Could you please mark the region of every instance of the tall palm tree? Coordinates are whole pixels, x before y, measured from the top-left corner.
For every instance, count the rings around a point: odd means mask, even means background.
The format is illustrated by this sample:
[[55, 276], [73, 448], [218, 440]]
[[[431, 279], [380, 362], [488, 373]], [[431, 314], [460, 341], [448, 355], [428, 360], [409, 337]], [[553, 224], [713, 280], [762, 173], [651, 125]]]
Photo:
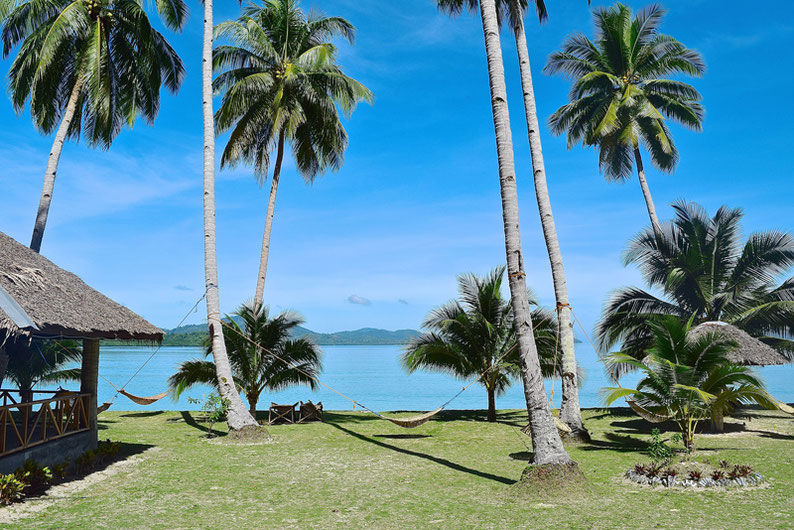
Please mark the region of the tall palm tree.
[[215, 369], [218, 392], [229, 403], [226, 416], [229, 430], [237, 435], [245, 435], [260, 432], [265, 437], [269, 437], [266, 431], [260, 428], [254, 417], [245, 407], [235, 386], [224, 338], [220, 310], [217, 262], [215, 207], [215, 132], [213, 110], [212, 72], [213, 68], [213, 0], [204, 0], [204, 17], [202, 59], [202, 105], [204, 144], [203, 149], [203, 187], [205, 294], [210, 342]]
[[555, 134], [567, 133], [568, 148], [581, 141], [584, 146], [597, 146], [599, 150], [599, 166], [608, 181], [624, 181], [630, 177], [635, 164], [652, 227], [658, 232], [659, 222], [646, 178], [640, 147], [641, 143], [647, 150], [653, 165], [663, 172], [672, 172], [677, 165], [679, 154], [665, 120], [670, 119], [694, 131], [701, 131], [704, 113], [699, 92], [691, 85], [666, 77], [681, 74], [701, 76], [706, 68], [698, 51], [687, 48], [674, 38], [660, 33], [659, 29], [665, 10], [654, 3], [634, 15], [629, 7], [618, 3], [614, 8], [596, 8], [594, 16], [597, 33], [595, 43], [580, 33], [572, 35], [563, 45], [562, 51], [551, 55], [545, 69], [546, 73], [559, 73], [574, 81], [569, 96], [570, 101], [551, 116], [549, 122]]
[[[535, 100], [527, 41], [524, 25], [524, 17], [529, 6], [527, 0], [497, 0], [500, 26], [508, 25], [514, 33], [519, 61], [529, 142], [533, 169], [533, 176], [541, 223], [550, 263], [560, 325], [560, 342], [563, 368], [562, 385], [563, 389], [560, 418], [571, 430], [570, 437], [588, 441], [589, 435], [582, 420], [578, 396], [577, 368], [571, 308], [569, 301], [565, 273], [548, 189], [540, 135], [540, 129]], [[480, 0], [439, 0], [446, 10], [457, 14], [465, 8], [476, 12]], [[544, 0], [534, 0], [535, 9], [541, 24], [547, 19], [548, 15]]]
[[217, 35], [227, 38], [232, 44], [215, 48], [214, 65], [219, 74], [213, 88], [224, 94], [221, 106], [215, 115], [217, 132], [232, 131], [221, 160], [222, 167], [246, 162], [252, 165], [261, 185], [267, 176], [271, 152], [275, 150], [276, 156], [267, 211], [254, 304], [262, 304], [275, 204], [286, 143], [290, 143], [297, 170], [309, 184], [319, 173], [328, 169], [338, 170], [343, 163], [348, 136], [340, 120], [338, 107], [349, 117], [360, 101], [372, 102], [372, 93], [360, 83], [345, 75], [336, 62], [336, 47], [328, 41], [340, 36], [353, 44], [355, 29], [346, 19], [315, 14], [305, 15], [295, 0], [264, 0], [263, 5], [249, 4], [238, 20], [222, 23], [216, 28]]
[[[164, 85], [171, 93], [176, 93], [184, 76], [183, 64], [161, 33], [154, 29], [139, 0], [27, 0], [19, 3], [5, 18], [2, 34], [4, 58], [16, 47], [20, 46], [9, 72], [11, 99], [18, 113], [29, 103], [29, 110], [35, 126], [45, 135], [55, 131], [54, 141], [48, 160], [43, 187], [31, 241], [31, 248], [39, 252], [48, 217], [59, 160], [65, 140], [83, 135], [89, 145], [107, 149], [125, 125], [131, 126], [139, 117], [152, 124], [158, 112], [160, 87]], [[182, 0], [157, 0], [156, 5], [162, 19], [170, 28], [181, 29], [187, 19], [187, 8]]]
[[[499, 30], [499, 18], [495, 0], [481, 0], [479, 5], [484, 35], [497, 150], [508, 276], [524, 387], [529, 419], [529, 431], [533, 444], [533, 464], [566, 464], [572, 461], [564, 448], [552, 417], [543, 383], [537, 349], [532, 332], [533, 328], [526, 283], [521, 246], [514, 158]], [[445, 9], [444, 4], [439, 4], [440, 9]]]
[[[428, 331], [413, 339], [406, 347], [401, 359], [404, 367], [411, 373], [419, 369], [446, 373], [465, 380], [481, 377], [478, 382], [485, 387], [488, 401], [487, 418], [489, 422], [496, 422], [495, 398], [505, 392], [521, 373], [512, 311], [509, 300], [502, 297], [501, 289], [505, 266], [492, 270], [485, 278], [470, 274], [458, 276], [459, 300], [452, 301], [433, 310], [421, 325]], [[556, 323], [553, 313], [537, 308], [532, 311], [535, 341], [537, 345], [543, 377], [560, 376], [562, 365], [557, 360]], [[538, 303], [530, 293], [530, 302], [534, 307]]]
[[684, 322], [673, 316], [667, 316], [651, 324], [652, 345], [643, 360], [639, 361], [620, 353], [612, 354], [607, 360], [617, 363], [630, 363], [645, 374], [635, 388], [604, 388], [606, 405], [626, 396], [634, 401], [634, 409], [644, 416], [658, 422], [673, 420], [682, 432], [684, 445], [689, 452], [695, 449], [694, 437], [698, 423], [709, 418], [720, 425], [724, 416], [737, 404], [755, 404], [771, 410], [780, 409], [780, 404], [765, 390], [763, 381], [748, 367], [732, 364], [726, 356], [737, 344], [711, 332], [699, 338], [691, 335], [693, 319]]
[[[644, 230], [632, 240], [624, 256], [624, 265], [637, 264], [649, 288], [662, 292], [661, 298], [636, 286], [618, 289], [608, 300], [596, 329], [596, 337], [600, 350], [607, 351], [621, 343], [621, 353], [640, 360], [653, 342], [652, 323], [667, 316], [674, 316], [683, 321], [693, 317], [695, 324], [711, 321], [727, 322], [768, 344], [790, 359], [794, 357], [794, 276], [779, 282], [779, 277], [794, 265], [794, 237], [787, 232], [773, 231], [754, 233], [742, 242], [740, 222], [743, 214], [741, 210], [722, 207], [711, 218], [700, 205], [682, 202], [673, 203], [675, 218], [671, 223], [662, 226], [658, 235], [651, 230]], [[622, 373], [633, 365], [618, 365], [616, 374]]]
[[[231, 330], [225, 334], [225, 338], [235, 383], [247, 397], [250, 415], [255, 416], [259, 396], [266, 390], [276, 392], [292, 386], [303, 384], [315, 389], [316, 378], [322, 370], [319, 348], [306, 338], [290, 339], [291, 331], [304, 322], [298, 315], [284, 312], [270, 319], [268, 308], [246, 303], [233, 314], [242, 322], [242, 326], [234, 319], [227, 316]], [[174, 391], [174, 397], [178, 398], [184, 390], [195, 384], [210, 384], [217, 387], [217, 375], [214, 364], [210, 361], [192, 360], [181, 364], [178, 371], [169, 380], [169, 385]], [[205, 358], [211, 354], [211, 346], [205, 351]], [[273, 356], [271, 352], [279, 356], [283, 361]]]

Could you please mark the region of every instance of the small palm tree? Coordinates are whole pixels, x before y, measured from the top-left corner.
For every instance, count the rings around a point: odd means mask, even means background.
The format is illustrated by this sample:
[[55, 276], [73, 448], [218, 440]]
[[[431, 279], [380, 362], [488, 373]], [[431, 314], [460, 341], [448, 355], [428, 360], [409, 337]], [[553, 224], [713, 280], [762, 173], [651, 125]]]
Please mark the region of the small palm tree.
[[[608, 301], [596, 329], [596, 337], [601, 351], [608, 351], [621, 342], [621, 352], [639, 361], [653, 342], [652, 323], [666, 316], [674, 316], [683, 322], [693, 317], [696, 325], [710, 320], [727, 322], [771, 346], [790, 359], [794, 356], [794, 299], [794, 277], [779, 282], [779, 276], [794, 265], [794, 237], [787, 232], [770, 231], [751, 234], [744, 242], [741, 236], [741, 210], [722, 207], [711, 218], [700, 205], [680, 201], [673, 204], [676, 219], [662, 227], [658, 235], [647, 229], [634, 238], [625, 254], [624, 263], [637, 265], [649, 287], [661, 291], [664, 296], [660, 297], [637, 287], [628, 287], [617, 290]], [[632, 367], [617, 366], [617, 375]]]
[[621, 353], [611, 354], [607, 360], [617, 363], [631, 363], [645, 374], [635, 388], [604, 388], [606, 405], [611, 404], [618, 399], [626, 397], [633, 401], [633, 408], [643, 416], [658, 421], [673, 420], [681, 430], [684, 444], [689, 452], [695, 449], [695, 431], [702, 420], [711, 419], [720, 426], [724, 416], [732, 411], [735, 404], [756, 404], [769, 409], [779, 409], [779, 403], [768, 394], [761, 379], [748, 367], [731, 363], [726, 356], [737, 344], [712, 333], [696, 338], [689, 335], [693, 320], [682, 323], [679, 319], [670, 316], [651, 324], [654, 342], [643, 361], [639, 361]]
[[54, 341], [45, 341], [35, 340], [31, 342], [21, 341], [5, 344], [9, 357], [4, 378], [16, 385], [20, 391], [22, 402], [28, 402], [32, 400], [34, 387], [40, 383], [53, 383], [80, 380], [81, 374], [80, 368], [66, 368], [66, 366], [79, 362], [82, 358], [80, 350], [70, 342], [58, 344]]
[[270, 238], [276, 198], [286, 143], [290, 143], [298, 172], [310, 184], [320, 172], [330, 169], [337, 170], [342, 166], [348, 138], [339, 116], [339, 108], [348, 118], [360, 101], [372, 102], [372, 93], [360, 83], [345, 75], [336, 61], [336, 48], [330, 41], [338, 36], [353, 44], [355, 29], [346, 19], [313, 14], [305, 15], [295, 0], [264, 0], [262, 5], [250, 3], [238, 20], [217, 25], [216, 34], [231, 41], [231, 45], [215, 47], [214, 68], [219, 73], [213, 84], [216, 93], [223, 93], [222, 103], [215, 116], [217, 132], [232, 131], [221, 159], [222, 168], [244, 162], [252, 165], [261, 184], [267, 175], [272, 151], [276, 152], [254, 304], [262, 304], [270, 243]]
[[[48, 161], [30, 248], [39, 252], [47, 220], [60, 156], [66, 139], [78, 139], [82, 134], [89, 145], [107, 149], [125, 125], [130, 126], [140, 117], [151, 124], [159, 112], [160, 90], [162, 85], [175, 94], [184, 78], [184, 65], [160, 32], [154, 29], [139, 0], [23, 0], [10, 10], [4, 21], [2, 34], [3, 56], [7, 57], [15, 47], [19, 48], [9, 71], [9, 89], [15, 110], [21, 113], [28, 104], [32, 120], [42, 134], [56, 133]], [[187, 8], [183, 0], [156, 0], [155, 4], [164, 22], [173, 29], [181, 29], [187, 18]]]
[[[409, 373], [421, 369], [449, 374], [461, 379], [472, 379], [482, 375], [478, 382], [485, 387], [488, 398], [488, 422], [496, 422], [495, 398], [504, 393], [521, 374], [519, 355], [510, 300], [503, 298], [501, 291], [505, 266], [492, 270], [485, 278], [470, 274], [458, 276], [459, 299], [432, 310], [422, 325], [429, 330], [411, 341], [400, 359]], [[556, 319], [547, 311], [537, 308], [532, 313], [535, 338], [538, 348], [542, 372], [545, 377], [561, 376], [562, 364], [558, 353], [556, 360]], [[534, 296], [530, 295], [531, 305], [537, 305]]]
[[623, 181], [629, 178], [635, 164], [652, 226], [658, 232], [659, 223], [645, 175], [640, 145], [644, 145], [654, 166], [665, 172], [672, 172], [680, 157], [665, 120], [670, 119], [694, 131], [701, 131], [704, 113], [699, 92], [687, 83], [666, 78], [680, 74], [701, 76], [706, 68], [699, 53], [686, 47], [675, 39], [658, 31], [665, 12], [658, 4], [651, 5], [634, 15], [629, 7], [618, 4], [611, 8], [599, 8], [593, 11], [597, 33], [595, 43], [579, 32], [568, 38], [561, 51], [551, 55], [545, 69], [547, 73], [560, 73], [574, 81], [569, 96], [571, 102], [561, 108], [550, 117], [549, 123], [555, 134], [567, 133], [569, 148], [581, 141], [584, 146], [597, 146], [599, 150], [599, 165], [607, 180]]
[[[227, 316], [228, 325], [233, 329], [224, 332], [227, 350], [235, 385], [247, 398], [250, 414], [255, 417], [257, 403], [263, 391], [275, 392], [297, 385], [306, 385], [313, 389], [316, 387], [316, 378], [322, 370], [319, 347], [307, 339], [290, 339], [290, 333], [303, 322], [303, 318], [286, 311], [271, 319], [267, 307], [244, 304], [233, 315], [243, 323], [238, 325], [237, 320]], [[181, 364], [178, 372], [169, 378], [169, 385], [177, 399], [188, 387], [197, 384], [208, 384], [216, 386], [218, 380], [214, 363], [206, 360], [191, 360]], [[212, 348], [209, 344], [204, 357], [211, 356]]]

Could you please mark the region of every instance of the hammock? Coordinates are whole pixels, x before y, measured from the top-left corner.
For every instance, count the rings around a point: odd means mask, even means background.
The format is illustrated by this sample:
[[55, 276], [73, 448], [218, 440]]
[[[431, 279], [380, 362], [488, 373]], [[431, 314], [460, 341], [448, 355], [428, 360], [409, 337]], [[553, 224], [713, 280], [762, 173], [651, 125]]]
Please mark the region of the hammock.
[[645, 408], [639, 405], [634, 401], [629, 399], [625, 399], [630, 408], [638, 415], [642, 418], [652, 423], [662, 423], [671, 419], [669, 416], [665, 416], [652, 412]]
[[167, 396], [171, 391], [167, 391], [153, 396], [144, 397], [136, 396], [127, 392], [123, 389], [120, 389], [117, 391], [137, 404], [144, 406], [152, 404]]
[[390, 418], [377, 413], [372, 412], [383, 419], [403, 428], [414, 428], [424, 424], [443, 410], [443, 406], [432, 411], [418, 416], [407, 418]]

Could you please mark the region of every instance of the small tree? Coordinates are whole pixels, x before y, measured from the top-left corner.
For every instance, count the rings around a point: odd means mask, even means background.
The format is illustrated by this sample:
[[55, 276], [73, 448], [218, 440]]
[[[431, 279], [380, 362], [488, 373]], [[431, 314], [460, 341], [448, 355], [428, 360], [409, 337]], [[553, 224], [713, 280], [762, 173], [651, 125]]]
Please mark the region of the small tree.
[[652, 324], [655, 341], [644, 360], [640, 361], [621, 353], [613, 353], [607, 357], [609, 363], [629, 363], [645, 373], [645, 377], [638, 382], [636, 389], [611, 387], [603, 389], [607, 406], [620, 398], [627, 398], [635, 411], [643, 417], [656, 422], [671, 420], [680, 428], [685, 448], [691, 452], [695, 447], [694, 439], [697, 426], [702, 421], [710, 418], [716, 422], [721, 422], [723, 416], [731, 411], [735, 403], [756, 404], [769, 409], [780, 409], [780, 404], [765, 390], [763, 381], [748, 367], [734, 364], [727, 359], [726, 355], [737, 346], [735, 342], [723, 339], [713, 332], [696, 338], [690, 336], [692, 319], [685, 323], [671, 316]]
[[25, 341], [19, 341], [6, 344], [6, 349], [9, 355], [9, 359], [4, 378], [19, 387], [22, 402], [32, 401], [33, 389], [37, 384], [46, 382], [51, 383], [80, 380], [81, 374], [80, 368], [66, 368], [67, 365], [77, 363], [81, 358], [81, 352], [72, 341], [62, 344], [51, 341], [35, 340], [31, 342]]

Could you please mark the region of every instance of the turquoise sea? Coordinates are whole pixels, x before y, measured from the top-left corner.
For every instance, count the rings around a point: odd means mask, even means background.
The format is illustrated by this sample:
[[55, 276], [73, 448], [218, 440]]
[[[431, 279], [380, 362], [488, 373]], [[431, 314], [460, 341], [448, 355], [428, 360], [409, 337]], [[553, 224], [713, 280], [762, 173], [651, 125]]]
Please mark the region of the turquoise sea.
[[[464, 383], [446, 375], [423, 372], [408, 375], [399, 364], [400, 346], [323, 346], [322, 382], [377, 412], [400, 410], [423, 411], [434, 409], [458, 393]], [[182, 361], [201, 357], [201, 349], [188, 347], [163, 347], [125, 389], [134, 395], [149, 396], [165, 391], [167, 379]], [[123, 385], [155, 350], [148, 347], [102, 347], [100, 359], [100, 374], [117, 385]], [[577, 344], [577, 356], [587, 375], [579, 392], [581, 407], [602, 407], [599, 391], [603, 386], [612, 386], [590, 345]], [[313, 392], [308, 387], [296, 387], [285, 391], [260, 397], [259, 409], [267, 409], [272, 401], [283, 404], [309, 400], [322, 401], [327, 410], [352, 410], [351, 403], [329, 390], [321, 387]], [[120, 395], [116, 397], [113, 408], [119, 410], [192, 410], [200, 407], [187, 401], [187, 397], [199, 398], [212, 392], [210, 387], [194, 387], [185, 392], [178, 402], [168, 397], [148, 407], [140, 406]], [[794, 363], [783, 366], [759, 368], [769, 390], [776, 398], [789, 403], [794, 402]], [[473, 385], [450, 404], [449, 409], [480, 409], [486, 407], [486, 394], [480, 385]], [[525, 403], [521, 384], [514, 384], [497, 402], [497, 408], [524, 408]], [[103, 378], [99, 379], [99, 403], [110, 401], [116, 392]], [[557, 380], [554, 386], [554, 403], [558, 407], [561, 393], [560, 384]], [[637, 375], [624, 378], [620, 384], [631, 385], [637, 380]], [[551, 393], [551, 382], [547, 380], [547, 392]]]

